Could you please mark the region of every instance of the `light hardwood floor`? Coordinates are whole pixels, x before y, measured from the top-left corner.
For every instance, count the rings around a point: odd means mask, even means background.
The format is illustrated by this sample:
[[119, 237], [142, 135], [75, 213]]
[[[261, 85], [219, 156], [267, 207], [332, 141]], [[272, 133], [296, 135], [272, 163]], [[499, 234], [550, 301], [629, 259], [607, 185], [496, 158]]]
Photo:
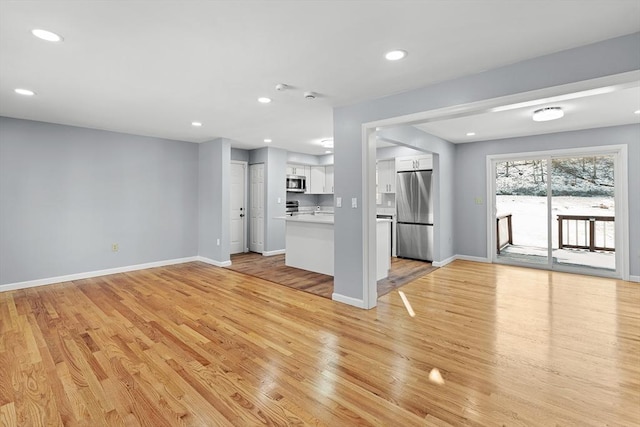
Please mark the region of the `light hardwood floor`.
[[[380, 298], [376, 309], [365, 311], [225, 269], [194, 263], [108, 276], [36, 288], [0, 293], [0, 425], [34, 426], [38, 425], [129, 426], [317, 425], [336, 426], [367, 425], [396, 426], [430, 425], [517, 426], [631, 426], [640, 424], [640, 284], [522, 268], [457, 261], [401, 288], [417, 314], [411, 318], [396, 291]], [[439, 369], [445, 384], [428, 380], [433, 367]]]
[[[247, 252], [248, 253], [235, 254], [231, 256], [232, 264], [226, 268], [286, 286], [331, 299], [333, 292], [333, 276], [321, 274], [288, 266], [285, 265], [285, 255], [263, 256], [257, 253]], [[378, 296], [382, 296], [402, 286], [419, 277], [430, 273], [436, 269], [430, 262], [412, 260], [393, 257], [391, 261], [391, 266], [388, 277], [377, 282], [377, 290]]]

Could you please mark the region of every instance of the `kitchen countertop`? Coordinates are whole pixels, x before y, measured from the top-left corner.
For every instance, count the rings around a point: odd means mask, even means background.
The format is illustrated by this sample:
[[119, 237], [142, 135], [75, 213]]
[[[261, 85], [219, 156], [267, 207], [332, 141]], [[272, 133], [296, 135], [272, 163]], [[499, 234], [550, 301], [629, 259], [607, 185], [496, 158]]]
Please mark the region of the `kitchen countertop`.
[[[334, 215], [326, 213], [320, 213], [318, 214], [301, 214], [290, 216], [282, 217], [278, 217], [275, 219], [283, 219], [289, 222], [302, 222], [320, 224], [334, 224]], [[381, 218], [377, 218], [377, 222], [391, 222], [391, 219]]]

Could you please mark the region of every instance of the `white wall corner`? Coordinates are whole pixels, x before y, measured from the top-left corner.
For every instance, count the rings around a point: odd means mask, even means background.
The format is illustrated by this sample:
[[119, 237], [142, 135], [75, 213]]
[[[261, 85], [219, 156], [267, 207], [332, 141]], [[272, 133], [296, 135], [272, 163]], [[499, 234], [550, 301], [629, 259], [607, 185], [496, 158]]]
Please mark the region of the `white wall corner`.
[[219, 261], [204, 257], [200, 256], [198, 256], [196, 260], [202, 262], [219, 267], [224, 267], [231, 266], [232, 264], [231, 260], [225, 261]]
[[263, 251], [262, 254], [264, 256], [273, 256], [277, 255], [284, 254], [286, 253], [286, 249], [282, 249], [278, 250], [268, 251]]
[[332, 295], [332, 300], [363, 309], [367, 308], [365, 304], [364, 300], [350, 297], [340, 294], [334, 293]]
[[0, 285], [0, 292], [14, 290], [22, 289], [53, 284], [73, 281], [108, 275], [128, 272], [152, 268], [197, 261], [199, 257], [188, 257], [184, 258], [174, 259], [133, 265], [73, 274], [33, 280]]

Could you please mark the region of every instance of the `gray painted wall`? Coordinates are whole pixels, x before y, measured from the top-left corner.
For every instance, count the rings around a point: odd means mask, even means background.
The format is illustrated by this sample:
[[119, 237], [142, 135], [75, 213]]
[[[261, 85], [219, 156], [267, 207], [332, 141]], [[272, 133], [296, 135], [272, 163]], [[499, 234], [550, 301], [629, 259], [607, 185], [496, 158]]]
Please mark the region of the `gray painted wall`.
[[247, 150], [241, 149], [231, 148], [231, 159], [232, 161], [236, 161], [249, 162], [249, 151]]
[[199, 164], [198, 171], [199, 175], [198, 184], [198, 255], [217, 262], [226, 262], [230, 260], [230, 214], [229, 210], [230, 198], [230, 165], [231, 155], [230, 140], [222, 138], [199, 144], [198, 160]]
[[291, 152], [287, 152], [286, 156], [287, 158], [287, 163], [291, 164], [310, 165], [319, 165], [319, 158], [320, 157], [304, 153]]
[[[418, 155], [422, 153], [422, 151], [416, 150], [405, 146], [398, 145], [394, 146], [384, 147], [377, 148], [376, 153], [376, 160], [384, 160], [395, 159], [396, 157], [413, 156]], [[397, 143], [399, 141], [394, 141]]]
[[[172, 259], [195, 256], [198, 252], [197, 236], [198, 198], [198, 144], [0, 117], [0, 285]], [[119, 252], [111, 252], [113, 242], [119, 245]]]
[[456, 186], [455, 198], [456, 248], [458, 254], [481, 257], [487, 257], [486, 237], [487, 217], [485, 205], [476, 205], [474, 201], [476, 197], [485, 198], [487, 185], [486, 174], [486, 159], [488, 155], [531, 152], [586, 147], [614, 145], [628, 145], [629, 212], [630, 260], [630, 275], [640, 275], [640, 179], [640, 125], [628, 125], [569, 132], [523, 137], [456, 145], [456, 164], [459, 183]]
[[286, 175], [287, 151], [282, 149], [274, 148], [268, 148], [267, 151], [268, 166], [266, 170], [266, 181], [268, 190], [266, 194], [265, 229], [265, 252], [276, 251], [285, 249], [285, 221], [281, 219], [277, 219], [285, 216], [286, 198]]
[[[335, 196], [347, 201], [354, 197], [363, 201], [363, 159], [365, 155], [362, 142], [362, 124], [375, 121], [519, 93], [633, 71], [640, 70], [640, 32], [625, 36], [540, 57], [477, 74], [432, 85], [423, 88], [354, 105], [334, 108], [335, 176]], [[365, 284], [362, 224], [363, 218], [362, 203], [355, 209], [350, 208], [350, 202], [347, 208], [336, 208], [335, 223], [335, 265], [334, 292], [343, 296], [363, 300]], [[454, 192], [461, 184], [455, 183]], [[454, 227], [460, 225], [456, 220]]]

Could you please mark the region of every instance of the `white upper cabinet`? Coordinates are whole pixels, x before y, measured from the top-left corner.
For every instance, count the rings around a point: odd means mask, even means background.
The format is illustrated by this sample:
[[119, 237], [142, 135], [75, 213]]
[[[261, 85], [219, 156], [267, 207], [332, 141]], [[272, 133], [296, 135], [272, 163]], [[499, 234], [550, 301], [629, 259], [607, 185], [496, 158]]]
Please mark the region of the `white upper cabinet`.
[[325, 193], [333, 194], [334, 192], [334, 166], [330, 165], [332, 166], [326, 166], [325, 169]]
[[396, 179], [395, 160], [382, 160], [377, 162], [377, 193], [395, 193], [396, 185]]
[[422, 155], [409, 157], [400, 157], [396, 158], [395, 166], [397, 171], [425, 170], [433, 169], [433, 158], [431, 154], [426, 154]]
[[310, 166], [310, 184], [308, 185], [309, 191], [307, 192], [314, 194], [333, 194], [333, 185], [334, 181], [333, 166]]
[[310, 167], [305, 165], [301, 165], [287, 164], [286, 173], [288, 175], [292, 175], [305, 176], [308, 181], [310, 178]]
[[324, 193], [325, 179], [325, 166], [311, 166], [311, 175], [309, 188], [309, 192], [313, 194], [319, 194]]

